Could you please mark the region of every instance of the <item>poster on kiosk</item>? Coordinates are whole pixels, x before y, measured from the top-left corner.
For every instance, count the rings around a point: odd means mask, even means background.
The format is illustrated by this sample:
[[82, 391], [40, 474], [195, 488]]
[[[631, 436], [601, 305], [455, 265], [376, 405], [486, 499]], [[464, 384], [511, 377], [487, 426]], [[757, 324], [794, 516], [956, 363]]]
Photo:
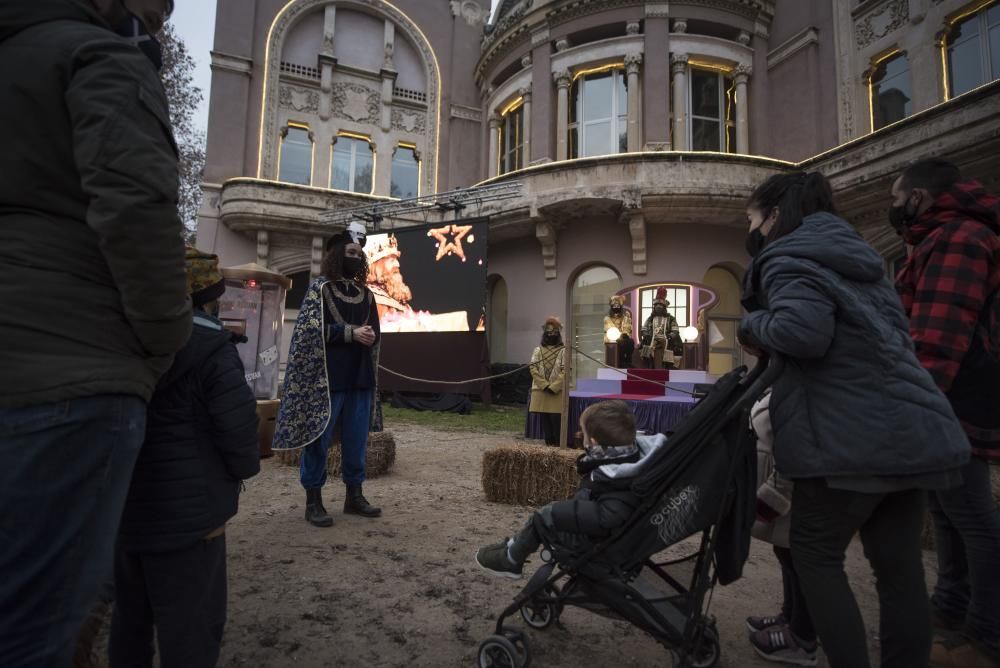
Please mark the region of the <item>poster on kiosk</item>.
[[279, 359], [281, 347], [285, 297], [292, 284], [288, 277], [271, 271], [259, 265], [251, 263], [221, 270], [226, 283], [226, 290], [220, 301], [220, 318], [227, 329], [245, 337], [248, 341], [237, 346], [246, 374], [247, 381], [258, 400], [272, 400], [277, 398], [279, 375]]

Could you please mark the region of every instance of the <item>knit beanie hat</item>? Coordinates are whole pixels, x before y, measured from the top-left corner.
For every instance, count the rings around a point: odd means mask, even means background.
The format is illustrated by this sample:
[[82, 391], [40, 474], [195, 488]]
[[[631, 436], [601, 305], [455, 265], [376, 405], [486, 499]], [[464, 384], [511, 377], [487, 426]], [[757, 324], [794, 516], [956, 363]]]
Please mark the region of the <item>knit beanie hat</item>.
[[186, 246], [185, 265], [187, 284], [187, 291], [190, 295], [194, 306], [198, 307], [219, 298], [225, 291], [225, 283], [219, 268], [218, 255], [203, 252], [192, 246]]

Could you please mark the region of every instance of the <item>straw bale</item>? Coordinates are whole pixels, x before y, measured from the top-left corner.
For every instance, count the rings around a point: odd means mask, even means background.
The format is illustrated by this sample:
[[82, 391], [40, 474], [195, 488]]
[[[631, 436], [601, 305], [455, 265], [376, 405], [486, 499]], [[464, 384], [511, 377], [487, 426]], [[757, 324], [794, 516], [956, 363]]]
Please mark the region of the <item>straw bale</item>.
[[482, 484], [487, 501], [508, 504], [538, 506], [554, 501], [566, 499], [577, 490], [580, 480], [575, 467], [575, 460], [581, 452], [577, 450], [532, 444], [518, 444], [495, 448], [484, 453], [482, 464]]
[[[368, 444], [366, 462], [366, 477], [373, 478], [388, 473], [394, 465], [396, 456], [396, 450], [394, 438], [391, 432], [371, 432]], [[327, 462], [328, 475], [335, 478], [339, 477], [341, 473], [341, 451], [339, 439], [331, 443], [328, 453]], [[302, 449], [290, 450], [276, 451], [278, 461], [287, 466], [299, 466]]]

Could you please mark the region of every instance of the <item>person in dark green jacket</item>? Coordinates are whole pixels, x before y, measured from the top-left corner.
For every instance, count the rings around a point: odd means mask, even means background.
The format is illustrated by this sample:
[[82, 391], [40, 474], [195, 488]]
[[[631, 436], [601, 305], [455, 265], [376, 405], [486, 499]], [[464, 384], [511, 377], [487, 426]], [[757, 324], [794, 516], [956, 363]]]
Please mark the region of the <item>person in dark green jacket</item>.
[[[845, 551], [857, 532], [876, 576], [881, 610], [881, 664], [884, 668], [927, 666], [930, 649], [930, 614], [920, 548], [926, 490], [946, 489], [960, 482], [960, 470], [970, 457], [970, 446], [948, 402], [916, 358], [906, 318], [897, 295], [884, 274], [884, 261], [850, 224], [836, 215], [830, 185], [819, 173], [796, 173], [773, 176], [752, 194], [747, 211], [750, 227], [746, 248], [753, 258], [745, 276], [743, 302], [748, 313], [741, 322], [738, 336], [745, 347], [785, 357], [784, 372], [773, 386], [769, 409], [774, 436], [773, 451], [777, 471], [794, 481], [790, 534], [792, 559], [810, 614], [832, 668], [866, 668], [869, 664], [866, 630], [843, 568]], [[788, 638], [775, 633], [767, 654], [777, 655]]]
[[191, 334], [192, 318], [185, 283], [182, 226], [177, 214], [177, 151], [171, 132], [166, 97], [157, 72], [159, 57], [155, 34], [172, 7], [170, 0], [4, 0], [0, 5], [0, 125], [7, 130], [0, 161], [0, 451], [0, 623], [0, 666], [68, 665], [74, 634], [110, 569], [113, 544], [132, 470], [143, 437], [147, 402], [158, 379]]

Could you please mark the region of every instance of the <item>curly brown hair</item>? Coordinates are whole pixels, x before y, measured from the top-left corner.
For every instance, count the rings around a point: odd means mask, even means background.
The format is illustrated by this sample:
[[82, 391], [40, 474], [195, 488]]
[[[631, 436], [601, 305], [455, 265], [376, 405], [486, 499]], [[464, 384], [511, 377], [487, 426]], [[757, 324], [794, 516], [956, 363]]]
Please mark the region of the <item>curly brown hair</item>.
[[343, 272], [343, 264], [345, 249], [348, 244], [352, 243], [349, 238], [332, 243], [323, 258], [321, 264], [321, 274], [331, 281], [346, 278], [352, 280], [360, 285], [366, 285], [368, 272], [368, 264], [367, 257], [363, 252], [361, 256], [362, 266], [356, 276], [345, 276]]

